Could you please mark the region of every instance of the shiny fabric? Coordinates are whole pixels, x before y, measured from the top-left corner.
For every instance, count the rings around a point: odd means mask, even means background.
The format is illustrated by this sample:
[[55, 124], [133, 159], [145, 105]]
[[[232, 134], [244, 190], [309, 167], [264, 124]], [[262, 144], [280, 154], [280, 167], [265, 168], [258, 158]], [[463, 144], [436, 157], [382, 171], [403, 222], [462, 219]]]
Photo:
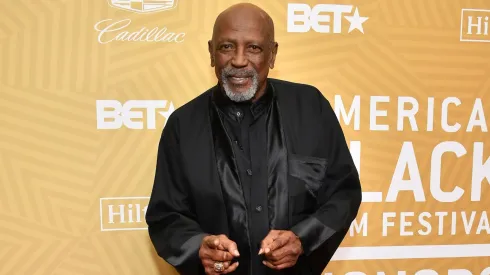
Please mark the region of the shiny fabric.
[[[241, 261], [250, 257], [247, 253], [255, 253], [254, 246], [250, 243], [250, 233], [247, 227], [248, 223], [247, 211], [243, 196], [243, 192], [238, 173], [235, 154], [232, 149], [232, 140], [227, 134], [225, 130], [223, 119], [220, 115], [216, 105], [212, 104], [211, 120], [215, 153], [218, 172], [223, 192], [223, 196], [227, 210], [230, 232], [230, 238], [238, 243], [240, 249], [246, 247], [246, 251], [241, 257]], [[291, 225], [289, 217], [288, 190], [287, 177], [288, 171], [287, 148], [279, 112], [277, 101], [273, 100], [267, 115], [267, 123], [268, 173], [269, 177], [268, 182], [268, 195], [269, 203], [268, 207], [269, 219], [269, 228], [287, 230]], [[239, 273], [248, 274], [244, 269]]]
[[[297, 275], [320, 274], [342, 241], [359, 208], [361, 201], [361, 188], [359, 177], [337, 118], [330, 104], [317, 89], [311, 86], [274, 79], [268, 79], [274, 90], [274, 100], [268, 115], [267, 149], [268, 157], [268, 188], [270, 220], [269, 229], [284, 229], [293, 231], [301, 240], [304, 251], [295, 267], [277, 272], [270, 269], [266, 274]], [[240, 266], [234, 274], [250, 274], [250, 253], [256, 252], [250, 241], [247, 213], [232, 147], [221, 122], [210, 101], [216, 86], [174, 111], [167, 121], [159, 146], [154, 184], [146, 216], [150, 239], [158, 254], [182, 274], [189, 275], [205, 274], [198, 256], [200, 242], [206, 234], [224, 234], [240, 244]]]
[[292, 154], [290, 154], [289, 158], [288, 163], [290, 170], [289, 172], [291, 176], [304, 181], [306, 187], [313, 198], [317, 199], [317, 192], [321, 185], [326, 173], [327, 165], [327, 161], [326, 159], [311, 157], [300, 156]]
[[276, 100], [273, 100], [271, 109], [267, 125], [268, 132], [267, 136], [268, 152], [268, 172], [269, 176], [268, 185], [269, 210], [270, 228], [280, 230], [285, 230], [289, 229], [291, 225], [289, 217], [288, 185], [287, 181], [288, 169], [287, 151], [285, 137], [280, 116], [280, 112]]
[[[240, 182], [244, 200], [247, 208], [247, 218], [251, 248], [250, 261], [250, 267], [252, 274], [267, 274], [268, 268], [262, 264], [262, 260], [263, 256], [257, 254], [260, 248], [260, 244], [269, 232], [268, 187], [267, 136], [267, 120], [272, 100], [273, 90], [271, 85], [267, 85], [264, 95], [258, 100], [254, 102], [243, 102], [237, 103], [230, 100], [222, 90], [214, 89], [212, 97], [212, 101], [216, 106], [226, 133], [231, 141], [230, 144], [234, 154], [234, 161], [237, 167]], [[240, 257], [240, 261], [244, 262], [246, 258]]]
[[[212, 104], [210, 113], [211, 119], [214, 148], [218, 173], [220, 180], [227, 216], [229, 228], [229, 238], [237, 243], [241, 256], [239, 261], [250, 261], [251, 250], [252, 246], [250, 242], [250, 234], [248, 228], [248, 217], [242, 187], [238, 173], [235, 154], [232, 149], [231, 140], [224, 129], [222, 118], [220, 116], [216, 105]], [[240, 270], [242, 274], [249, 274], [248, 270], [243, 270], [251, 265], [250, 263]]]

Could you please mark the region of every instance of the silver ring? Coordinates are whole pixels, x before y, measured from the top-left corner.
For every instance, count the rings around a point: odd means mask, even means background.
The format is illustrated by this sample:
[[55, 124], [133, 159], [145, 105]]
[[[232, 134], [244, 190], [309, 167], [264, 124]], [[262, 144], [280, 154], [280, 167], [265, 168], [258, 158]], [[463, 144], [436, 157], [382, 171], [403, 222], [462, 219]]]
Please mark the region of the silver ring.
[[215, 262], [214, 264], [214, 268], [215, 272], [221, 272], [225, 269], [224, 268], [223, 262]]

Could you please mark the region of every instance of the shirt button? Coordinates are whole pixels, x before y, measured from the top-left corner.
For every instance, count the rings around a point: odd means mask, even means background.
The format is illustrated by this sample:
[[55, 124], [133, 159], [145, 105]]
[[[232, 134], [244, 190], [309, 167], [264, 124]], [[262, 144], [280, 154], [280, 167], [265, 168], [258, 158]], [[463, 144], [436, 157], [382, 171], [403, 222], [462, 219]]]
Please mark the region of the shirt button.
[[243, 147], [242, 146], [238, 141], [239, 140], [236, 140], [234, 141], [238, 148], [242, 151], [243, 151]]
[[250, 177], [252, 174], [252, 170], [251, 169], [247, 169], [247, 173]]
[[255, 208], [257, 212], [261, 212], [262, 211], [262, 207], [263, 206], [259, 205]]
[[236, 112], [237, 117], [241, 117], [242, 113], [239, 111]]

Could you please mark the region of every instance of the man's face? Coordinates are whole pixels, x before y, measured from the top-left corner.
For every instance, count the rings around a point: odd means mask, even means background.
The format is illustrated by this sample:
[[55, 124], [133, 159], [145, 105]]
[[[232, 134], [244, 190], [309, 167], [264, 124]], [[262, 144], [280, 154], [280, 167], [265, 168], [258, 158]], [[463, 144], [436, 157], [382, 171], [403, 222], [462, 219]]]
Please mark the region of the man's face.
[[209, 50], [211, 57], [211, 65], [215, 67], [215, 72], [218, 79], [230, 99], [237, 101], [244, 101], [252, 99], [257, 92], [265, 89], [269, 68], [273, 68], [277, 48], [277, 44], [273, 43], [271, 36], [271, 31], [270, 27], [260, 15], [245, 12], [235, 16], [226, 16], [217, 22], [212, 41], [209, 42]]

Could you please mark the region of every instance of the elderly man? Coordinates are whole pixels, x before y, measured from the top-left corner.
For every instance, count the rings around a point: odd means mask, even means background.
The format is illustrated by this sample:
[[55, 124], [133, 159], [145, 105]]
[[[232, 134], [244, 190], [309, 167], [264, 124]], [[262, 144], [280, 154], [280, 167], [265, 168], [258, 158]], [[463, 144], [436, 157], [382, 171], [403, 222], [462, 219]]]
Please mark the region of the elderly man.
[[214, 26], [212, 38], [208, 45], [211, 59], [218, 81], [216, 85], [173, 112], [167, 122], [159, 145], [155, 179], [146, 216], [150, 238], [158, 254], [182, 274], [292, 274], [297, 275], [320, 274], [343, 239], [361, 204], [361, 189], [359, 177], [349, 151], [341, 128], [329, 103], [317, 89], [312, 86], [268, 78], [268, 73], [274, 66], [278, 45], [275, 41], [273, 20], [262, 10], [251, 4], [237, 4], [218, 15]]

